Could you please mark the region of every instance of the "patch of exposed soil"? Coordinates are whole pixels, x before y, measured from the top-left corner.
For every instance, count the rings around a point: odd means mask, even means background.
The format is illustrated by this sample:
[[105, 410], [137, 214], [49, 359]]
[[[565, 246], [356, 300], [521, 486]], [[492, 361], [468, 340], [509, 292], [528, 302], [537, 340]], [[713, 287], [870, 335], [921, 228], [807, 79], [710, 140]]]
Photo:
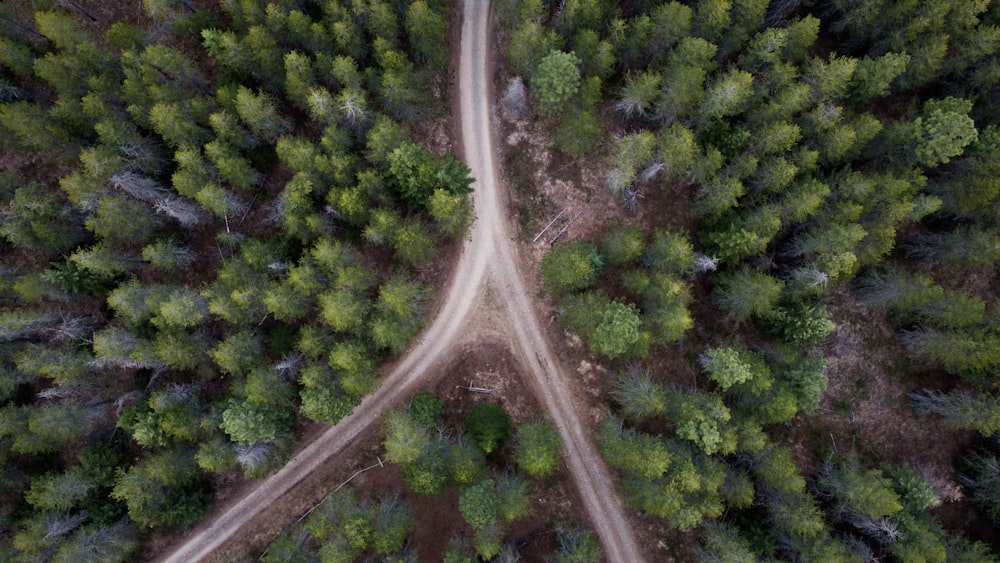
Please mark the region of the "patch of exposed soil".
[[[540, 407], [524, 383], [526, 377], [523, 367], [519, 365], [501, 341], [491, 338], [485, 338], [474, 342], [466, 343], [449, 358], [449, 363], [441, 368], [446, 375], [433, 390], [444, 402], [445, 422], [452, 427], [463, 427], [465, 414], [476, 404], [485, 403], [499, 403], [509, 415], [516, 426], [538, 415]], [[483, 389], [489, 392], [469, 391], [470, 387], [476, 389]]]
[[976, 512], [957, 483], [953, 470], [957, 457], [979, 438], [974, 432], [954, 430], [937, 416], [918, 417], [908, 403], [907, 394], [922, 387], [947, 388], [954, 384], [953, 378], [944, 374], [916, 375], [921, 370], [908, 357], [893, 328], [881, 313], [869, 309], [852, 296], [847, 288], [841, 288], [832, 294], [829, 309], [838, 329], [821, 348], [827, 360], [828, 386], [814, 415], [799, 415], [777, 439], [784, 438], [792, 448], [800, 468], [807, 476], [816, 465], [816, 452], [826, 448], [842, 456], [852, 452], [861, 456], [866, 465], [880, 467], [889, 464], [909, 464], [930, 481], [936, 493], [946, 502], [932, 511], [946, 528], [975, 539], [991, 540], [991, 529]]
[[[523, 370], [501, 342], [488, 340], [466, 343], [440, 368], [443, 373], [431, 389], [444, 401], [445, 424], [461, 429], [466, 414], [474, 404], [485, 402], [501, 403], [516, 425], [539, 415], [539, 406], [525, 386]], [[283, 528], [294, 523], [329, 491], [341, 484], [357, 471], [376, 465], [384, 455], [377, 431], [367, 432], [322, 471], [311, 475], [279, 503], [269, 509], [267, 517], [258, 525], [244, 531], [216, 553], [215, 560], [237, 560], [253, 552], [260, 553]], [[407, 491], [397, 466], [387, 463], [356, 476], [350, 483], [358, 499], [376, 500], [398, 493], [417, 513], [417, 528], [409, 538], [421, 561], [437, 561], [452, 536], [463, 534], [470, 539], [474, 533], [457, 510], [458, 488], [452, 487], [440, 495], [430, 497]], [[531, 516], [506, 527], [505, 537], [517, 545], [525, 561], [537, 561], [552, 553], [557, 544], [553, 530], [555, 523], [566, 523], [579, 527], [586, 527], [578, 495], [567, 479], [566, 468], [562, 467], [557, 475], [543, 483], [532, 483], [530, 488], [534, 509]], [[470, 381], [473, 386], [492, 389], [490, 394], [467, 391]], [[323, 431], [326, 427], [316, 424], [308, 434]], [[490, 465], [497, 466], [500, 460], [490, 458]], [[241, 487], [236, 486], [230, 491], [236, 495]], [[510, 454], [508, 447], [502, 455]]]
[[918, 417], [909, 405], [906, 394], [928, 384], [913, 375], [918, 370], [899, 341], [895, 330], [880, 313], [872, 311], [858, 301], [844, 287], [833, 293], [830, 309], [837, 328], [823, 349], [827, 362], [828, 387], [822, 398], [817, 414], [833, 434], [833, 439], [840, 437], [842, 441], [836, 445], [841, 452], [852, 447], [871, 454], [873, 462], [909, 463], [915, 467], [928, 466], [943, 474], [949, 474], [952, 459], [973, 437], [972, 433], [952, 430], [940, 417]]
[[[527, 375], [500, 339], [486, 338], [466, 343], [450, 357], [448, 363], [440, 368], [445, 375], [432, 389], [444, 402], [444, 423], [451, 428], [463, 428], [465, 416], [476, 403], [496, 403], [502, 405], [515, 426], [539, 416], [541, 408], [525, 384]], [[517, 546], [524, 561], [540, 561], [557, 547], [554, 531], [554, 523], [566, 523], [586, 528], [577, 492], [569, 482], [564, 465], [558, 474], [542, 483], [532, 482], [530, 490], [534, 508], [530, 517], [506, 526], [505, 537]], [[439, 558], [451, 537], [461, 533], [470, 539], [474, 532], [457, 510], [458, 488], [452, 487], [440, 496], [428, 497], [407, 491], [402, 496], [419, 514], [417, 528], [410, 538], [423, 561], [433, 561]], [[381, 493], [386, 494], [405, 489], [397, 469], [377, 472], [383, 483]], [[364, 481], [360, 479], [354, 485], [357, 492], [365, 491]], [[499, 459], [491, 457], [488, 464], [500, 469]], [[489, 393], [470, 391], [469, 387], [488, 389]], [[500, 454], [507, 458], [511, 452], [508, 445]], [[379, 494], [380, 490], [374, 487], [368, 494]]]

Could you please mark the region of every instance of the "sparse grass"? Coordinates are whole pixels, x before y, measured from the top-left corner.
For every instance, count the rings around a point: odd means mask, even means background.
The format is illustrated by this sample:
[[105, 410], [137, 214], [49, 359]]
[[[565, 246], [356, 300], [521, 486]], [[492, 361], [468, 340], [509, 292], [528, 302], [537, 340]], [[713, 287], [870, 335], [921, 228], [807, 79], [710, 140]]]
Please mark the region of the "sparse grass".
[[508, 185], [512, 188], [515, 194], [515, 214], [522, 241], [529, 242], [545, 224], [549, 219], [545, 216], [552, 210], [552, 205], [548, 198], [536, 188], [531, 179], [530, 172], [535, 166], [532, 162], [524, 143], [520, 143], [504, 152], [504, 171]]
[[867, 378], [863, 377], [858, 377], [855, 381], [854, 387], [858, 395], [862, 398], [868, 398], [869, 392], [869, 382]]
[[844, 399], [836, 399], [832, 401], [833, 410], [836, 412], [842, 414], [847, 414], [851, 413], [852, 409], [852, 404], [850, 400]]
[[532, 165], [530, 156], [527, 152], [526, 148], [523, 144], [519, 144], [506, 151], [504, 158], [504, 170], [507, 177], [508, 185], [514, 189], [519, 195], [533, 195], [536, 191], [533, 186], [529, 173]]

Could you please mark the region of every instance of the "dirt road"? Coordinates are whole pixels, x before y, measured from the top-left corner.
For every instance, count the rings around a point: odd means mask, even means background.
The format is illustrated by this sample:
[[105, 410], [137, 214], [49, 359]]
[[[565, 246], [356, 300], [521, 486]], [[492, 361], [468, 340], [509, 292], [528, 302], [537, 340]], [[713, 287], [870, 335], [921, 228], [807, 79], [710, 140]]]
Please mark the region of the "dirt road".
[[461, 119], [466, 161], [478, 181], [482, 197], [477, 203], [481, 221], [495, 223], [491, 282], [495, 284], [499, 303], [505, 304], [519, 357], [530, 373], [534, 390], [558, 428], [563, 442], [565, 460], [609, 562], [636, 562], [642, 559], [630, 526], [625, 517], [607, 470], [575, 411], [566, 373], [554, 357], [542, 330], [519, 271], [498, 199], [498, 177], [494, 162], [496, 147], [493, 137], [492, 113], [488, 86], [490, 78], [487, 51], [489, 1], [467, 0], [464, 7], [460, 65]]
[[505, 307], [517, 354], [532, 375], [532, 386], [558, 428], [563, 441], [567, 465], [609, 561], [634, 563], [643, 560], [605, 467], [574, 410], [567, 378], [551, 352], [524, 287], [506, 228], [504, 207], [500, 204], [493, 137], [488, 48], [489, 2], [484, 0], [466, 0], [463, 15], [459, 79], [462, 137], [465, 159], [477, 181], [474, 196], [477, 219], [444, 296], [444, 303], [432, 323], [422, 334], [419, 341], [382, 380], [381, 388], [363, 401], [351, 414], [296, 454], [282, 469], [259, 484], [214, 521], [198, 527], [179, 545], [161, 560], [180, 563], [206, 560], [264, 509], [280, 501], [281, 497], [349, 444], [394, 405], [413, 393], [431, 369], [468, 335], [466, 329], [489, 283], [497, 297], [491, 302]]

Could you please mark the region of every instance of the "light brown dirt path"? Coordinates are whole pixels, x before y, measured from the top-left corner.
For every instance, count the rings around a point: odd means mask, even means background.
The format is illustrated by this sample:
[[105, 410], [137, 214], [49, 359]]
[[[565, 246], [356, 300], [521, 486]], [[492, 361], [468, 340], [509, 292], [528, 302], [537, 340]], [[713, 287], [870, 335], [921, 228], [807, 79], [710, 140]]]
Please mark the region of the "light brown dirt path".
[[487, 54], [489, 10], [489, 0], [466, 0], [464, 5], [459, 76], [462, 139], [466, 161], [477, 181], [474, 196], [477, 219], [445, 293], [443, 305], [430, 326], [420, 335], [419, 340], [383, 379], [379, 390], [364, 400], [351, 414], [296, 454], [281, 470], [261, 482], [214, 521], [200, 525], [161, 560], [176, 563], [211, 560], [213, 553], [232, 539], [264, 511], [348, 445], [378, 420], [387, 410], [413, 393], [438, 362], [470, 335], [470, 321], [490, 282], [494, 298], [492, 303], [505, 309], [518, 356], [532, 375], [532, 385], [559, 430], [564, 445], [566, 462], [609, 561], [629, 563], [643, 561], [606, 469], [573, 407], [573, 401], [564, 371], [554, 359], [519, 274], [507, 230], [498, 191]]
[[[574, 408], [574, 403], [564, 368], [556, 361], [539, 323], [532, 303], [525, 289], [503, 217], [489, 217], [489, 222], [496, 225], [490, 281], [496, 286], [497, 302], [505, 305], [518, 354], [531, 374], [535, 391], [559, 430], [563, 443], [566, 463], [608, 560], [614, 562], [639, 562], [642, 557], [607, 470]], [[464, 8], [459, 76], [461, 104], [462, 139], [466, 160], [483, 191], [482, 214], [499, 214], [502, 207], [498, 200], [498, 177], [494, 161], [495, 147], [489, 89], [488, 38], [489, 0], [466, 0]]]

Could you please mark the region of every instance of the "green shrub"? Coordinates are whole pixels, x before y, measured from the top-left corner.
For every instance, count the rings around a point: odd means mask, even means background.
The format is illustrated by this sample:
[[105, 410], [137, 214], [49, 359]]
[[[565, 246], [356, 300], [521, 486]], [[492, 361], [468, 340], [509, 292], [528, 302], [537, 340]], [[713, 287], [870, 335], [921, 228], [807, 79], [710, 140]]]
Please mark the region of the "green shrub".
[[511, 425], [509, 417], [500, 405], [492, 404], [478, 404], [471, 409], [465, 420], [465, 426], [466, 430], [478, 447], [488, 454], [496, 452], [504, 445], [510, 433]]
[[828, 314], [824, 307], [820, 304], [795, 301], [786, 305], [776, 307], [769, 313], [762, 317], [767, 330], [787, 343], [804, 346], [810, 346], [818, 344], [831, 333], [835, 330], [836, 326], [830, 319]]
[[425, 390], [416, 394], [411, 400], [409, 406], [410, 413], [415, 420], [428, 428], [435, 428], [443, 411], [443, 405], [439, 397], [435, 393]]

